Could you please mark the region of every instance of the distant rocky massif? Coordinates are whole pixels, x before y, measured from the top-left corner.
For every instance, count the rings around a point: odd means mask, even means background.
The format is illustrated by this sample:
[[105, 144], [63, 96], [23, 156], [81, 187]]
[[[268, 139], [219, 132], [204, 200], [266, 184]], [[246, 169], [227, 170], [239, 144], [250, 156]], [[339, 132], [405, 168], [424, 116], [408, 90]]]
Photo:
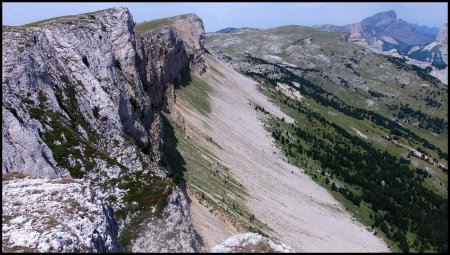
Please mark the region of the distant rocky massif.
[[[442, 25], [440, 29], [411, 24], [397, 18], [395, 11], [380, 12], [357, 23], [343, 26], [327, 25], [314, 26], [322, 31], [337, 32], [346, 32], [346, 39], [351, 42], [366, 46], [371, 49], [396, 56], [403, 56], [411, 59], [413, 63], [423, 67], [430, 66], [435, 69], [432, 74], [436, 73], [436, 77], [442, 77], [443, 73], [447, 73], [448, 69], [444, 69], [448, 66], [448, 39], [447, 24]], [[417, 61], [425, 62], [430, 64], [418, 63]]]

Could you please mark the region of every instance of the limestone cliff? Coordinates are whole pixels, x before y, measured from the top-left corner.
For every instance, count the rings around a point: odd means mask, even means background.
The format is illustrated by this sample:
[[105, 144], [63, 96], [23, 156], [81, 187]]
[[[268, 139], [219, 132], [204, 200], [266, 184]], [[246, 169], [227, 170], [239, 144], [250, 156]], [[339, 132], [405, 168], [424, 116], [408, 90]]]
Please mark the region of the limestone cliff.
[[324, 31], [335, 32], [346, 32], [346, 37], [347, 41], [360, 44], [377, 50], [387, 52], [393, 49], [400, 52], [405, 53], [413, 47], [426, 45], [433, 41], [434, 38], [428, 33], [423, 33], [427, 27], [424, 29], [418, 29], [417, 25], [411, 24], [397, 18], [396, 12], [392, 10], [391, 11], [381, 12], [366, 18], [358, 23], [341, 26], [328, 25], [314, 26], [317, 28]]
[[439, 50], [441, 54], [443, 60], [447, 65], [448, 63], [448, 25], [447, 23], [440, 27], [437, 37], [436, 35], [436, 41], [435, 41], [439, 46]]
[[[191, 70], [202, 73], [205, 67], [202, 57], [204, 30], [200, 19], [194, 15], [188, 15], [175, 21], [173, 26], [157, 27], [140, 36], [135, 34], [135, 24], [129, 11], [125, 8], [114, 8], [87, 14], [68, 16], [39, 22], [19, 27], [3, 27], [2, 84], [3, 95], [2, 104], [2, 170], [3, 174], [17, 172], [37, 177], [58, 178], [63, 177], [84, 178], [111, 208], [120, 213], [119, 221], [120, 231], [124, 230], [142, 206], [162, 204], [172, 196], [180, 195], [179, 189], [172, 189], [173, 185], [168, 178], [169, 173], [162, 165], [163, 158], [161, 149], [163, 129], [161, 115], [163, 111], [169, 111], [171, 103], [175, 100], [174, 89]], [[178, 217], [180, 222], [190, 225], [189, 214]], [[155, 188], [161, 194], [140, 197]], [[196, 249], [195, 239], [188, 250]]]
[[435, 40], [429, 44], [422, 47], [415, 48], [410, 51], [409, 56], [414, 59], [430, 63], [434, 67], [445, 74], [448, 72], [444, 69], [448, 66], [448, 24], [443, 24], [445, 25], [441, 26]]

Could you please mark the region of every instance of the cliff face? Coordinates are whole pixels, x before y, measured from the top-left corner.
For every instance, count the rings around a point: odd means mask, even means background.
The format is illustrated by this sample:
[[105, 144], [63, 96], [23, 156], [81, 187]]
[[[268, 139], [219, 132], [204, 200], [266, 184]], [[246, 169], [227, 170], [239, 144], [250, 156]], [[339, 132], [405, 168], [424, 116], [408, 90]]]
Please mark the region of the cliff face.
[[[411, 58], [426, 62], [431, 63], [434, 73], [437, 73], [437, 77], [441, 79], [444, 83], [448, 83], [447, 82], [445, 76], [447, 76], [448, 54], [448, 27], [445, 23], [439, 30], [435, 40], [431, 43], [425, 46], [412, 49], [409, 53], [409, 55]], [[444, 80], [440, 77], [445, 78]]]
[[448, 44], [448, 25], [447, 23], [440, 27], [440, 28], [438, 33], [436, 37], [436, 42], [442, 44]]
[[379, 13], [364, 19], [359, 23], [342, 26], [324, 25], [315, 27], [320, 30], [332, 32], [346, 32], [344, 37], [347, 42], [355, 43], [368, 48], [376, 52], [397, 57], [402, 56], [407, 57], [411, 63], [423, 68], [430, 66], [431, 70], [430, 74], [447, 84], [448, 49], [447, 32], [447, 24], [443, 25], [439, 30], [435, 40], [433, 34], [436, 29], [409, 23], [397, 18], [395, 11], [388, 11]]
[[369, 47], [382, 51], [389, 51], [392, 49], [405, 53], [414, 46], [423, 46], [428, 44], [434, 40], [433, 36], [428, 32], [420, 32], [426, 30], [426, 27], [421, 29], [416, 25], [410, 24], [402, 20], [397, 18], [395, 11], [391, 10], [392, 11], [381, 12], [364, 19], [359, 23], [351, 24], [343, 26], [324, 25], [315, 27], [323, 31], [340, 32], [347, 32], [345, 38], [350, 42], [356, 42]]
[[361, 21], [362, 33], [367, 40], [369, 44], [373, 44], [377, 40], [383, 40], [384, 37], [388, 37], [392, 38], [396, 41], [387, 43], [404, 44], [409, 46], [420, 45], [425, 45], [429, 43], [433, 40], [433, 37], [429, 35], [416, 32], [411, 25], [404, 21], [400, 19], [397, 20], [397, 17], [395, 11], [390, 11], [378, 13]]
[[[113, 158], [120, 157], [119, 162], [129, 168], [142, 168], [136, 162], [138, 147], [133, 144], [129, 147], [125, 141], [131, 137], [138, 145], [151, 147], [154, 156], [158, 159], [161, 139], [160, 111], [166, 108], [173, 96], [166, 99], [166, 93], [176, 82], [180, 82], [182, 70], [190, 71], [190, 64], [201, 69], [201, 54], [192, 59], [187, 58], [189, 53], [174, 28], [156, 29], [142, 38], [136, 38], [130, 13], [125, 9], [112, 9], [89, 15], [83, 15], [65, 20], [52, 22], [35, 27], [7, 29], [3, 34], [3, 63], [4, 73], [2, 78], [3, 96], [3, 138], [2, 143], [4, 150], [2, 168], [2, 172], [23, 172], [38, 176], [67, 176], [69, 171], [59, 166], [42, 134], [51, 129], [51, 125], [45, 125], [38, 114], [33, 114], [32, 108], [44, 109], [48, 112], [56, 112], [65, 120], [71, 123], [80, 136], [96, 147], [101, 147]], [[194, 42], [195, 50], [203, 51], [199, 44]], [[193, 32], [190, 41], [199, 32]]]
[[385, 29], [390, 25], [396, 21], [397, 17], [395, 11], [389, 11], [385, 12], [381, 12], [369, 17], [362, 20], [360, 24], [361, 24], [362, 30], [364, 36], [367, 40], [369, 44], [372, 44], [374, 40], [383, 36]]
[[384, 30], [384, 34], [394, 38], [401, 43], [411, 46], [420, 45], [425, 45], [433, 40], [433, 36], [418, 33], [406, 22], [402, 20], [398, 20], [391, 24]]
[[447, 23], [440, 27], [438, 34], [437, 34], [435, 43], [437, 44], [439, 53], [435, 55], [439, 55], [443, 62], [448, 65], [448, 25]]
[[194, 71], [200, 74], [204, 73], [206, 68], [205, 61], [203, 57], [203, 54], [205, 50], [204, 45], [205, 35], [203, 23], [201, 21], [196, 15], [192, 14], [188, 14], [180, 16], [176, 19], [173, 24], [179, 35], [187, 45], [187, 49], [188, 54], [192, 56], [191, 62], [192, 64], [191, 66]]
[[[202, 57], [204, 29], [200, 19], [194, 15], [187, 15], [181, 21], [176, 20], [173, 26], [153, 29], [144, 35], [136, 37], [132, 16], [126, 8], [115, 8], [88, 14], [64, 17], [20, 27], [4, 27], [2, 45], [3, 49], [2, 102], [2, 173], [18, 172], [37, 177], [66, 177], [85, 178], [114, 210], [122, 209], [127, 211], [126, 219], [120, 222], [122, 231], [133, 214], [134, 195], [126, 185], [132, 181], [149, 182], [142, 175], [164, 181], [170, 173], [158, 164], [162, 158], [161, 151], [163, 131], [161, 113], [168, 110], [175, 99], [174, 88], [192, 70], [202, 74], [205, 67]], [[175, 196], [181, 192], [166, 185], [164, 190]], [[179, 222], [190, 221], [188, 215]]]
[[[60, 162], [56, 162], [49, 143], [64, 145], [65, 139], [53, 141], [45, 141], [44, 135], [58, 124], [52, 118], [47, 122], [50, 112], [55, 112], [63, 120], [61, 124], [70, 124], [75, 135], [96, 147], [100, 147], [110, 153], [112, 159], [119, 155], [112, 145], [113, 138], [124, 144], [123, 132], [132, 135], [136, 138], [144, 141], [149, 138], [141, 124], [134, 121], [130, 124], [122, 116], [131, 111], [132, 107], [129, 99], [133, 96], [141, 101], [145, 98], [135, 63], [136, 59], [136, 50], [131, 15], [125, 9], [113, 9], [90, 16], [81, 16], [51, 23], [29, 28], [15, 28], [3, 32], [3, 64], [4, 72], [2, 77], [4, 122], [3, 143], [4, 148], [2, 168], [2, 172], [22, 172], [37, 176], [55, 177], [69, 174], [66, 168], [60, 166], [64, 158]], [[129, 148], [125, 148], [126, 158], [136, 158], [136, 151]], [[123, 159], [122, 164], [129, 167], [137, 167]], [[41, 172], [36, 172], [36, 165], [40, 166]], [[68, 161], [69, 167], [77, 163]]]
[[365, 39], [362, 33], [363, 33], [362, 26], [360, 23], [354, 23], [356, 24], [351, 24], [344, 27], [350, 32], [346, 33], [346, 40], [349, 42], [357, 42], [365, 40]]

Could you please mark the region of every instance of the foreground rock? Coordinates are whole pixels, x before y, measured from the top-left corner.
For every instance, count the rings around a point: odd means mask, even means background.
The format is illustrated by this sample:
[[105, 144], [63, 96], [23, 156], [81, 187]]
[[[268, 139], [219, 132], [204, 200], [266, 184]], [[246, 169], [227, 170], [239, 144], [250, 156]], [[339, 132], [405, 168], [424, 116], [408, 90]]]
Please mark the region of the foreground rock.
[[121, 252], [118, 242], [118, 226], [113, 217], [113, 213], [110, 207], [102, 202], [101, 198], [95, 196], [94, 192], [89, 185], [70, 179], [45, 179], [29, 177], [19, 174], [9, 174], [3, 176], [2, 189], [2, 252]]
[[241, 234], [231, 237], [226, 240], [221, 244], [216, 246], [211, 249], [211, 252], [222, 253], [251, 253], [284, 252], [294, 252], [291, 247], [284, 244], [276, 244], [268, 238], [258, 234], [254, 233], [244, 233], [246, 234]]
[[163, 212], [164, 217], [151, 217], [146, 224], [145, 228], [140, 235], [135, 241], [132, 247], [132, 252], [199, 252], [201, 249], [197, 234], [194, 229], [191, 222], [188, 202], [184, 193], [177, 187], [168, 199], [168, 203]]

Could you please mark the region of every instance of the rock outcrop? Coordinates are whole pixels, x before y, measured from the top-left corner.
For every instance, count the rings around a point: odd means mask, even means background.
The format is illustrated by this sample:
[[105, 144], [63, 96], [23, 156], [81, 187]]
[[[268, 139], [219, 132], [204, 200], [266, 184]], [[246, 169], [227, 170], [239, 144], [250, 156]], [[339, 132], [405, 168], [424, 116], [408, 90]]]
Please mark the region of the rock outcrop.
[[362, 20], [360, 23], [362, 27], [364, 37], [366, 38], [369, 44], [371, 44], [377, 39], [384, 35], [384, 30], [390, 25], [394, 23], [397, 19], [395, 11], [390, 11], [378, 13]]
[[354, 42], [365, 41], [365, 39], [363, 35], [363, 31], [362, 26], [360, 23], [357, 23], [353, 24], [346, 26], [346, 30], [347, 28], [349, 32], [346, 35], [346, 40], [349, 42]]
[[7, 175], [8, 179], [2, 182], [2, 251], [13, 252], [121, 252], [117, 237], [118, 227], [113, 216], [112, 209], [107, 205], [102, 203], [101, 199], [93, 195], [94, 190], [87, 184], [71, 179], [44, 179], [33, 177], [28, 177], [17, 175]]
[[436, 37], [436, 42], [440, 44], [448, 44], [448, 23], [446, 23], [440, 28], [438, 33]]
[[[447, 23], [440, 28], [435, 40], [431, 43], [425, 46], [412, 49], [411, 50], [408, 55], [412, 58], [417, 60], [426, 62], [431, 63], [432, 66], [438, 69], [444, 69], [446, 68], [448, 64], [448, 27]], [[444, 73], [448, 73], [445, 69]]]
[[[32, 175], [54, 177], [68, 175], [68, 170], [58, 166], [47, 143], [42, 136], [46, 131], [52, 129], [51, 125], [44, 125], [40, 114], [29, 109], [37, 108], [56, 113], [72, 124], [81, 137], [104, 150], [113, 158], [119, 158], [118, 162], [129, 168], [140, 168], [135, 162], [139, 146], [149, 146], [158, 154], [161, 141], [161, 126], [158, 114], [167, 108], [173, 97], [173, 85], [181, 82], [183, 73], [194, 69], [201, 73], [205, 66], [202, 62], [204, 32], [202, 22], [194, 15], [187, 15], [182, 19], [176, 21], [173, 27], [166, 27], [153, 29], [142, 37], [135, 37], [133, 19], [127, 9], [115, 8], [87, 15], [81, 15], [49, 21], [32, 27], [6, 27], [3, 32], [3, 75], [2, 79], [3, 97], [3, 139], [2, 144], [4, 148], [2, 168], [2, 172], [24, 172]], [[126, 140], [132, 137], [135, 143], [128, 147]], [[36, 169], [36, 165], [40, 166], [41, 171]]]
[[204, 73], [206, 67], [204, 59], [203, 54], [205, 50], [204, 46], [205, 34], [203, 23], [201, 21], [196, 15], [192, 14], [185, 15], [179, 16], [175, 20], [173, 24], [178, 34], [187, 45], [186, 50], [188, 54], [192, 56], [191, 62], [193, 71], [194, 71], [200, 74]]
[[180, 188], [176, 187], [174, 192], [169, 196], [168, 203], [163, 212], [163, 214], [170, 215], [167, 217], [151, 217], [146, 224], [144, 229], [134, 243], [132, 247], [132, 252], [199, 252], [201, 248], [197, 234], [193, 227], [190, 219], [189, 206], [186, 196]]
[[230, 237], [222, 243], [212, 248], [210, 252], [217, 253], [268, 253], [266, 252], [275, 253], [290, 253], [295, 251], [287, 245], [283, 244], [276, 244], [270, 239], [259, 234], [253, 233], [246, 233]]
[[347, 32], [346, 38], [347, 38], [349, 42], [363, 42], [372, 47], [384, 51], [388, 51], [394, 48], [398, 51], [405, 53], [413, 46], [423, 46], [431, 43], [435, 38], [428, 33], [421, 33], [422, 30], [416, 28], [419, 26], [410, 24], [398, 18], [394, 10], [379, 13], [364, 19], [359, 23], [342, 26], [327, 25], [315, 26], [317, 28], [324, 31], [337, 32]]
[[431, 28], [408, 23], [398, 18], [394, 10], [389, 11], [378, 13], [370, 17], [366, 18], [359, 23], [342, 26], [328, 25], [313, 26], [321, 31], [336, 32], [345, 32], [344, 39], [348, 42], [355, 43], [368, 48], [375, 52], [396, 57], [401, 57], [407, 59], [409, 63], [424, 68], [429, 67], [429, 74], [437, 78], [447, 85], [448, 61], [447, 23], [439, 29], [435, 40], [433, 35], [437, 28]]
[[436, 45], [437, 43], [439, 47], [439, 51], [441, 55], [442, 60], [448, 65], [448, 23], [447, 23], [440, 27], [437, 37], [436, 35]]
[[[193, 14], [179, 16], [172, 26], [156, 27], [139, 36], [135, 32], [135, 24], [129, 11], [125, 8], [113, 8], [92, 13], [63, 17], [18, 27], [3, 27], [2, 124], [2, 173], [21, 173], [40, 178], [60, 178], [65, 177], [82, 178], [103, 198], [102, 203], [110, 208], [103, 214], [115, 222], [113, 211], [121, 210], [126, 215], [118, 223], [120, 232], [125, 228], [142, 201], [136, 195], [138, 183], [149, 189], [148, 183], [157, 180], [165, 185], [163, 194], [155, 202], [166, 196], [181, 196], [180, 190], [171, 187], [168, 170], [160, 166], [162, 161], [163, 128], [161, 114], [169, 110], [175, 99], [174, 89], [193, 71], [201, 74], [205, 69], [203, 54], [204, 29], [201, 20]], [[103, 239], [97, 239], [95, 246], [98, 251], [114, 251], [115, 246]], [[185, 213], [175, 224], [190, 225], [189, 214]], [[195, 241], [186, 241], [190, 246], [180, 249], [195, 251]], [[181, 202], [179, 210], [188, 210]], [[109, 233], [116, 238], [118, 233]]]
[[[378, 13], [370, 17], [366, 18], [359, 23], [361, 26], [361, 33], [369, 45], [374, 45], [377, 41], [381, 41], [384, 43], [396, 45], [404, 45], [408, 46], [425, 45], [433, 41], [433, 37], [427, 34], [422, 34], [418, 32], [409, 23], [397, 18], [396, 12], [392, 10], [390, 11]], [[345, 26], [350, 33], [353, 33], [349, 26]]]
[[[3, 31], [3, 71], [2, 84], [3, 92], [2, 111], [12, 113], [6, 115], [10, 125], [3, 124], [3, 148], [2, 172], [23, 172], [31, 175], [52, 177], [67, 175], [68, 169], [79, 163], [82, 172], [84, 165], [76, 159], [68, 160], [69, 156], [62, 155], [60, 160], [56, 159], [54, 153], [46, 153], [66, 144], [63, 137], [45, 141], [45, 134], [57, 128], [57, 117], [62, 120], [60, 124], [70, 124], [77, 138], [83, 139], [94, 147], [106, 150], [112, 159], [118, 157], [121, 150], [126, 155], [120, 163], [130, 168], [138, 168], [132, 160], [137, 158], [137, 150], [133, 150], [131, 146], [125, 146], [124, 133], [142, 142], [149, 139], [150, 134], [146, 133], [142, 124], [137, 121], [130, 123], [120, 115], [131, 112], [133, 97], [145, 109], [149, 97], [144, 93], [136, 64], [136, 46], [131, 15], [126, 9], [112, 9], [89, 15], [83, 15], [47, 22], [37, 26], [10, 28]], [[15, 139], [14, 133], [29, 133], [28, 137], [30, 148], [20, 145], [25, 139]], [[40, 163], [46, 171], [42, 174], [36, 171], [35, 163]], [[61, 167], [62, 161], [67, 161], [68, 167]], [[113, 146], [114, 139], [120, 146]], [[52, 119], [48, 113], [55, 113]], [[148, 116], [148, 112], [144, 112], [144, 118]], [[12, 120], [11, 114], [17, 120]]]

